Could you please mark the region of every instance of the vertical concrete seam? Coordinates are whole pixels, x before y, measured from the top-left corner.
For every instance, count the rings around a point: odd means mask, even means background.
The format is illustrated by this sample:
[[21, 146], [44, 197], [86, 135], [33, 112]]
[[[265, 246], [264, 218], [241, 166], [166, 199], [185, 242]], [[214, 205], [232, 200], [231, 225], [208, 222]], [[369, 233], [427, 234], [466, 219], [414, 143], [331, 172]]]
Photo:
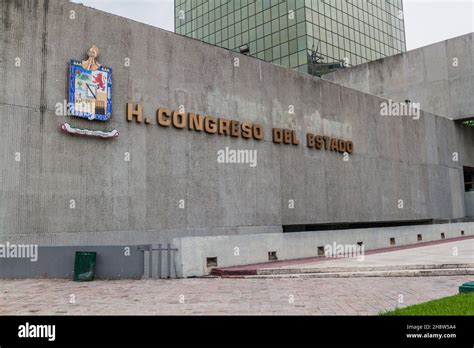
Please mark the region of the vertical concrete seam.
[[42, 126], [44, 121], [43, 119], [45, 110], [47, 109], [45, 92], [46, 94], [46, 86], [47, 64], [47, 20], [48, 16], [49, 0], [44, 0], [43, 7], [43, 22], [42, 37], [41, 60], [41, 65], [42, 67], [40, 79], [41, 81], [40, 109], [41, 117], [40, 123]]

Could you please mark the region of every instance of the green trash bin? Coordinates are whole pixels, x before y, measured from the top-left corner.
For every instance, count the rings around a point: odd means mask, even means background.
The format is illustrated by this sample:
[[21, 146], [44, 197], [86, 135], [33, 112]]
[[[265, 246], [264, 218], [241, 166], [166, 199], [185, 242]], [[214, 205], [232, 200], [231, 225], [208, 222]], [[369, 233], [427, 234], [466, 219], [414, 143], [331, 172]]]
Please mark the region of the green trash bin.
[[96, 252], [87, 252], [77, 251], [75, 255], [74, 276], [74, 281], [94, 281], [95, 270], [96, 256]]
[[474, 293], [474, 281], [472, 282], [470, 282], [466, 283], [459, 287], [459, 292], [462, 293]]

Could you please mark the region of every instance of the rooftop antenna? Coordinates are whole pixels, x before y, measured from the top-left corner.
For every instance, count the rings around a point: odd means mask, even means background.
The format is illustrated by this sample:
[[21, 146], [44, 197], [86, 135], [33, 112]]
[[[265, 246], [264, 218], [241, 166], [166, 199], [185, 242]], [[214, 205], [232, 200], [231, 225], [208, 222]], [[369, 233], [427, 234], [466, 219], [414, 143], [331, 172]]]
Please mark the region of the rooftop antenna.
[[312, 49], [309, 50], [310, 53], [308, 54], [311, 62], [313, 64], [320, 64], [323, 59], [324, 61], [324, 59], [321, 54], [318, 53], [319, 49], [319, 40], [317, 44], [316, 51], [314, 48], [314, 44], [313, 42]]

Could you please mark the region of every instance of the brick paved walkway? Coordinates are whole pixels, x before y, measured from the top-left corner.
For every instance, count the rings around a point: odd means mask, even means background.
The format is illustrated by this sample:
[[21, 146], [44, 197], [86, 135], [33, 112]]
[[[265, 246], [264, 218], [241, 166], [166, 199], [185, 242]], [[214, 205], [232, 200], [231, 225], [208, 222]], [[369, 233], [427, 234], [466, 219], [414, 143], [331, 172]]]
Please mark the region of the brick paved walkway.
[[[376, 314], [384, 310], [395, 308], [401, 294], [405, 306], [456, 294], [460, 284], [474, 280], [468, 276], [450, 277], [388, 278], [318, 279], [230, 279], [212, 278], [168, 280], [120, 281], [96, 281], [89, 283], [77, 283], [66, 280], [0, 280], [0, 315], [88, 315], [176, 315], [183, 314], [238, 315], [274, 314], [293, 315], [361, 315]], [[75, 304], [70, 303], [72, 294], [75, 298]]]

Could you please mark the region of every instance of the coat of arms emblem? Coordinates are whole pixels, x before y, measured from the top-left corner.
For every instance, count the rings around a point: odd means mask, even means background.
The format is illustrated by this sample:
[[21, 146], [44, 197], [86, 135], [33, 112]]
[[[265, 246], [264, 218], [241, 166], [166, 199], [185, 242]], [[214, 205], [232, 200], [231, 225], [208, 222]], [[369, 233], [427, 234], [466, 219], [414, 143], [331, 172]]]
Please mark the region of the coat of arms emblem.
[[[82, 61], [70, 60], [69, 79], [69, 111], [72, 116], [83, 118], [90, 120], [105, 121], [109, 120], [112, 114], [112, 69], [103, 65], [98, 62], [99, 50], [94, 44], [88, 51], [88, 58]], [[73, 127], [69, 123], [65, 123], [60, 127], [67, 132], [76, 135], [85, 135], [106, 138], [117, 137], [118, 133], [115, 129], [111, 131], [97, 131], [86, 129]]]

